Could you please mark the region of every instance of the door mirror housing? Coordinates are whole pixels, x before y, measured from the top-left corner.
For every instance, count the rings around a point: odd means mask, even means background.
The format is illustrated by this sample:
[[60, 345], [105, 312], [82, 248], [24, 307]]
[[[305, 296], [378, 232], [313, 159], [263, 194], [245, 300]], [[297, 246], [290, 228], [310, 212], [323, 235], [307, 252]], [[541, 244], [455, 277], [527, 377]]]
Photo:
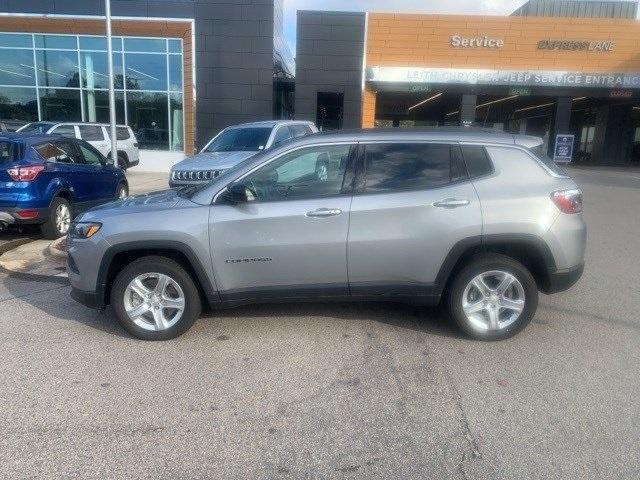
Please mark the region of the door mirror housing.
[[224, 199], [225, 203], [236, 204], [244, 203], [248, 201], [247, 188], [243, 183], [233, 183], [228, 185], [225, 192], [222, 197]]

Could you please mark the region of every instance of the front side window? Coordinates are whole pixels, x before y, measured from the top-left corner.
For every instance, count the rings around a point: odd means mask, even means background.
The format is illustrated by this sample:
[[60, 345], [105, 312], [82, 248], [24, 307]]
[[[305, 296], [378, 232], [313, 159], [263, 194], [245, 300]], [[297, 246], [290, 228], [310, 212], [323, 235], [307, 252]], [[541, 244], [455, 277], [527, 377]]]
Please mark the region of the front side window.
[[292, 132], [292, 136], [295, 138], [305, 136], [311, 133], [311, 129], [307, 126], [305, 125], [301, 125], [295, 124], [291, 126], [290, 127]]
[[50, 123], [38, 122], [34, 122], [27, 125], [20, 130], [21, 133], [29, 134], [33, 133], [34, 134], [45, 134], [54, 124]]
[[415, 190], [444, 186], [452, 181], [450, 145], [446, 144], [434, 144], [418, 143], [414, 144], [400, 143], [392, 144], [368, 144], [365, 148], [365, 192], [373, 192]]
[[271, 162], [248, 176], [243, 181], [252, 192], [256, 201], [264, 202], [318, 198], [339, 195], [343, 192], [343, 184], [347, 161], [351, 145], [327, 145], [300, 149], [287, 154]]
[[96, 165], [102, 165], [102, 160], [101, 155], [94, 149], [89, 145], [83, 142], [79, 142], [78, 146], [82, 155], [85, 164]]
[[208, 145], [204, 151], [208, 152], [251, 151], [259, 151], [264, 149], [271, 133], [271, 128], [263, 127], [251, 127], [247, 128], [234, 128], [225, 130]]
[[288, 127], [284, 126], [277, 129], [274, 138], [272, 145], [273, 147], [277, 146], [292, 137], [291, 136], [291, 135]]
[[57, 127], [51, 132], [51, 133], [64, 136], [67, 137], [74, 138], [76, 137], [75, 133], [75, 129], [73, 125], [61, 125]]
[[41, 144], [34, 147], [38, 153], [45, 161], [50, 162], [70, 164], [77, 163], [82, 163], [76, 160], [77, 155], [71, 144], [66, 142], [59, 142], [55, 144], [48, 141], [47, 143]]
[[88, 141], [104, 141], [104, 136], [102, 131], [102, 127], [94, 125], [80, 125], [79, 128], [80, 132], [80, 136], [83, 140]]

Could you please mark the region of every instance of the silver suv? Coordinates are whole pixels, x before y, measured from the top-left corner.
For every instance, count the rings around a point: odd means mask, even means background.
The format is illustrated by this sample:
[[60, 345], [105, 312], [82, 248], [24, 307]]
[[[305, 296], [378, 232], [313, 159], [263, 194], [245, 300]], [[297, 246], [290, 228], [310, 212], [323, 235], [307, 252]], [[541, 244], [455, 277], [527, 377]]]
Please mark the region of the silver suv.
[[254, 156], [202, 186], [129, 198], [93, 209], [75, 220], [68, 239], [68, 271], [75, 300], [98, 308], [110, 303], [118, 320], [132, 335], [149, 340], [170, 339], [186, 331], [201, 313], [201, 308], [239, 305], [247, 302], [345, 299], [405, 301], [429, 305], [445, 303], [451, 317], [466, 334], [479, 339], [503, 339], [523, 329], [535, 315], [539, 290], [549, 294], [569, 288], [582, 274], [586, 237], [581, 191], [568, 175], [537, 150], [542, 142], [538, 138], [465, 129], [418, 131], [396, 129], [342, 132], [305, 137]]
[[169, 187], [177, 187], [205, 183], [218, 176], [226, 170], [261, 151], [277, 146], [290, 139], [317, 133], [319, 131], [311, 121], [282, 120], [272, 120], [238, 124], [225, 128], [209, 141], [200, 152], [179, 162], [172, 166], [169, 178]]

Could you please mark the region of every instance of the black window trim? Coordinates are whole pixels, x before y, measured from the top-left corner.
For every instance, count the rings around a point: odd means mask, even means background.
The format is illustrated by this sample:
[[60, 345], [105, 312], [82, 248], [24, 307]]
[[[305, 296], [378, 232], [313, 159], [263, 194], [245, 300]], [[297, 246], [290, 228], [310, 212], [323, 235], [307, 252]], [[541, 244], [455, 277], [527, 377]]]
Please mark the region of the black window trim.
[[[512, 147], [512, 145], [496, 144], [490, 144], [478, 142], [459, 142], [462, 158], [466, 168], [469, 179], [473, 181], [473, 180], [484, 179], [492, 176], [496, 173], [494, 164], [492, 159], [487, 150], [487, 146], [494, 146]], [[487, 173], [481, 175], [475, 176], [470, 175], [468, 166], [467, 161], [464, 157], [464, 152], [462, 147], [466, 145], [467, 146], [478, 146], [482, 148], [488, 161], [491, 168]]]
[[[377, 195], [436, 190], [452, 186], [472, 182], [462, 154], [460, 151], [466, 172], [466, 178], [461, 178], [455, 181], [451, 181], [445, 184], [436, 186], [419, 188], [410, 188], [393, 190], [366, 192], [366, 145], [377, 144], [430, 144], [447, 145], [451, 147], [457, 146], [461, 149], [462, 142], [457, 141], [435, 140], [374, 140], [370, 141], [359, 141], [360, 151], [358, 156], [357, 173], [355, 181], [354, 195], [360, 196], [369, 195]], [[450, 163], [451, 161], [451, 149], [450, 151]]]
[[83, 153], [80, 147], [81, 144], [86, 148], [91, 151], [97, 155], [100, 162], [99, 166], [105, 166], [107, 162], [105, 157], [99, 152], [99, 150], [92, 146], [88, 141], [80, 139], [76, 139], [74, 147], [77, 150], [83, 161], [82, 165], [87, 165], [91, 166], [96, 164], [91, 163], [87, 163]]

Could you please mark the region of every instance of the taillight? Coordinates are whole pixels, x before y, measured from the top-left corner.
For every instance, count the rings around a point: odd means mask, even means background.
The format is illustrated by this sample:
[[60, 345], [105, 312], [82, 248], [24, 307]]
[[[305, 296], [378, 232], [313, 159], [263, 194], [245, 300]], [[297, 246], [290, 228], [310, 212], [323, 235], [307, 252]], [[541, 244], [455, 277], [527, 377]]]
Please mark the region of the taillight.
[[551, 194], [551, 198], [554, 203], [563, 213], [572, 214], [582, 212], [583, 208], [583, 200], [582, 191], [578, 189], [573, 189], [569, 190], [557, 191]]
[[8, 169], [7, 172], [14, 181], [22, 181], [26, 182], [35, 180], [39, 173], [44, 170], [44, 165], [35, 165], [33, 166], [23, 167], [19, 167]]

